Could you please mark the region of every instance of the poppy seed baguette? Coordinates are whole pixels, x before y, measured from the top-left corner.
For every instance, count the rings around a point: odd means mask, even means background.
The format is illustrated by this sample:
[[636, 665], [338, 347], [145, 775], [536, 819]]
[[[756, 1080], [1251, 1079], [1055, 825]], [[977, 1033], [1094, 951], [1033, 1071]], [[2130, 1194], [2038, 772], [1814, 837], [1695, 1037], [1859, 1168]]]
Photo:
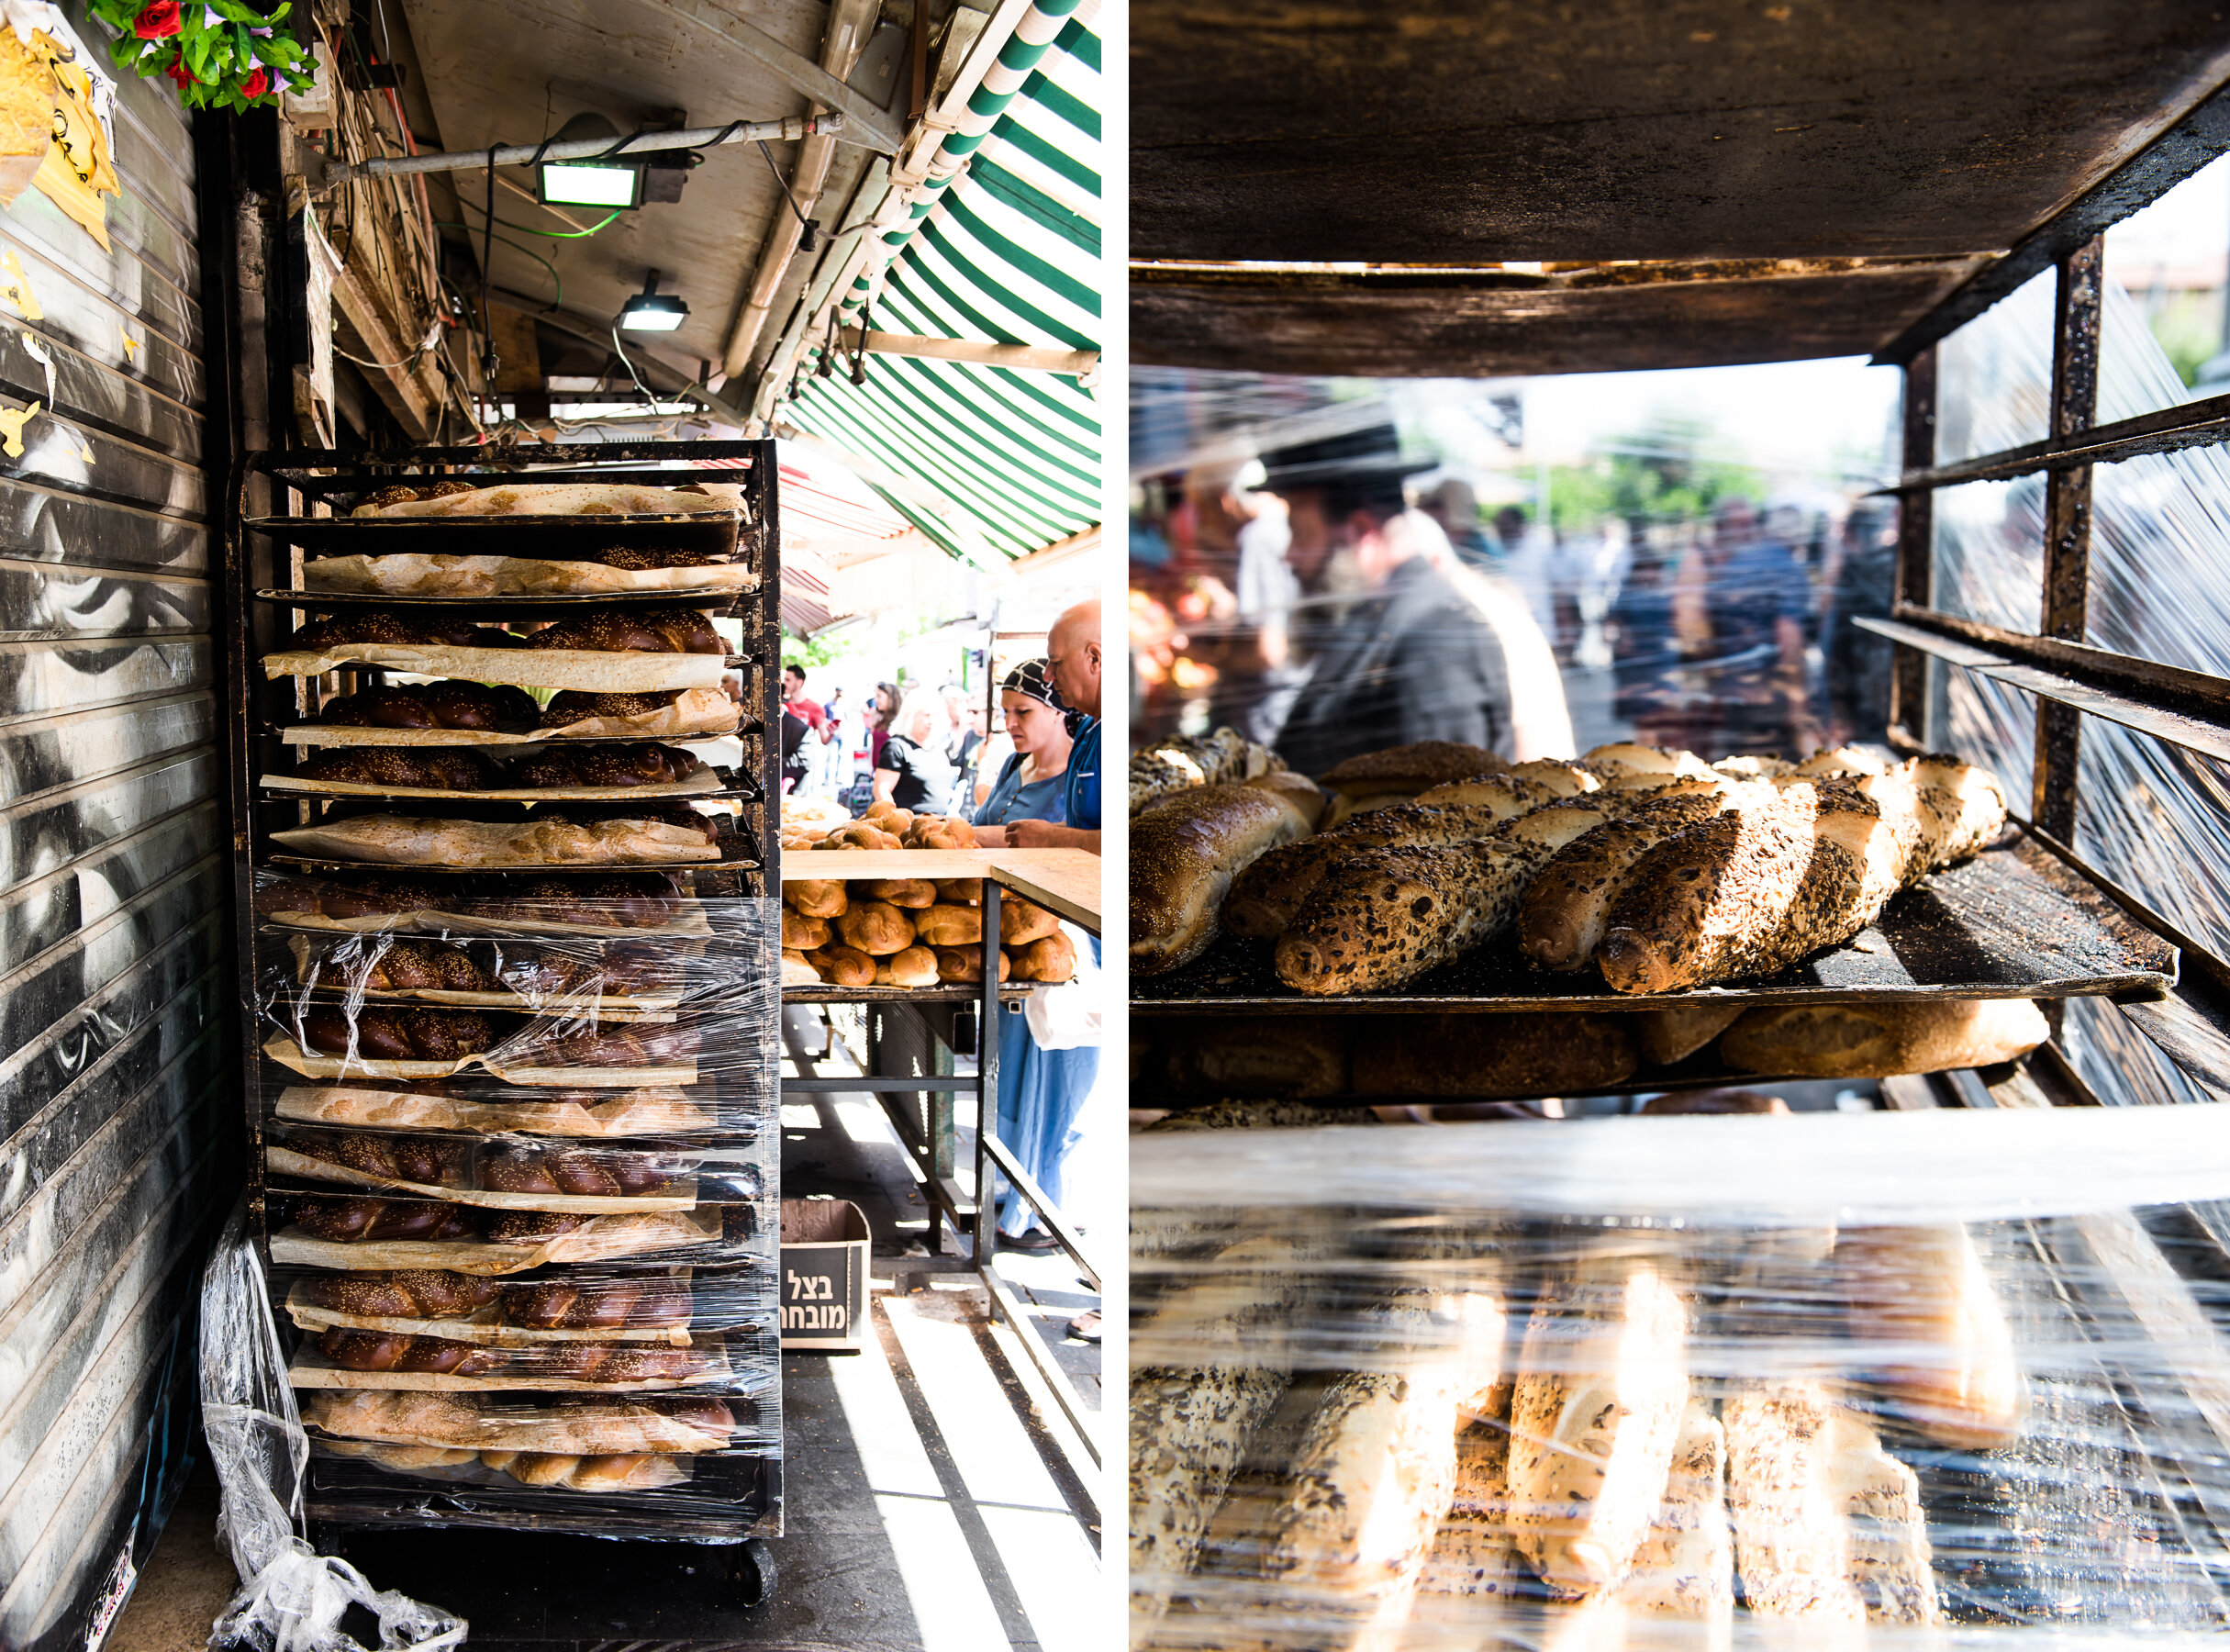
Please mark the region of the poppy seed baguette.
[[[1536, 966], [1563, 973], [1584, 968], [1594, 954], [1610, 911], [1639, 859], [1667, 838], [1722, 813], [1740, 796], [1732, 786], [1651, 800], [1622, 819], [1615, 819], [1560, 849], [1544, 866], [1525, 898], [1518, 921], [1519, 949]], [[1603, 794], [1589, 794], [1589, 802], [1599, 802]]]
[[1394, 848], [1362, 852], [1326, 875], [1277, 944], [1274, 966], [1285, 984], [1311, 996], [1361, 992], [1405, 981], [1486, 941], [1511, 921], [1544, 850], [1489, 840], [1436, 848]]
[[1466, 805], [1430, 806], [1399, 805], [1354, 817], [1334, 829], [1274, 848], [1251, 864], [1233, 881], [1220, 915], [1222, 926], [1237, 935], [1271, 940], [1283, 933], [1326, 873], [1363, 851], [1380, 848], [1439, 846], [1487, 838], [1510, 819], [1507, 811], [1491, 807]]
[[1798, 795], [1715, 818], [1663, 842], [1636, 863], [1610, 917], [1595, 957], [1608, 985], [1623, 993], [1664, 992], [1735, 977], [1770, 972], [1823, 945], [1837, 944], [1864, 928], [1863, 877], [1856, 860], [1816, 831], [1811, 798]]

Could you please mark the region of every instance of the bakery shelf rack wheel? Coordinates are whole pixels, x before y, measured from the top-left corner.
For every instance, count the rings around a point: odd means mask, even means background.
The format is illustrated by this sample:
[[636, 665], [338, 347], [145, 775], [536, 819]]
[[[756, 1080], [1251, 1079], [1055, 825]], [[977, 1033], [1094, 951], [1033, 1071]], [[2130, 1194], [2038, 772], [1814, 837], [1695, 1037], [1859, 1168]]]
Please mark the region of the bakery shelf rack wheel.
[[777, 608], [780, 523], [771, 441], [245, 455], [228, 500], [237, 885], [251, 1215], [312, 1449], [305, 1508], [318, 1527], [470, 1526], [750, 1546], [781, 1532], [783, 1464], [777, 1293], [779, 920]]

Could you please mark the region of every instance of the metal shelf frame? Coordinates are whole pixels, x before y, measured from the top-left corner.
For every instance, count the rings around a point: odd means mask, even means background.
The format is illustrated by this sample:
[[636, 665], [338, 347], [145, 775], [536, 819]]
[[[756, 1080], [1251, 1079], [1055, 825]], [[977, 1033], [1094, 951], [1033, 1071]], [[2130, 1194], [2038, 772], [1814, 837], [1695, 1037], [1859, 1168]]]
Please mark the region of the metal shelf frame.
[[[766, 899], [779, 896], [780, 852], [774, 801], [780, 794], [780, 743], [765, 736], [776, 725], [780, 531], [775, 442], [651, 441], [557, 446], [418, 447], [375, 452], [300, 449], [239, 453], [222, 497], [225, 587], [234, 594], [224, 620], [236, 886], [244, 897], [260, 871], [322, 864], [271, 853], [271, 820], [278, 810], [330, 799], [263, 787], [262, 774], [289, 765], [284, 728], [306, 720], [302, 679], [265, 680], [259, 660], [279, 645], [294, 607], [261, 595], [295, 586], [290, 535], [268, 521], [290, 508], [302, 512], [369, 486], [467, 473], [476, 481], [630, 481], [666, 486], [698, 479], [744, 484], [750, 516], [743, 536], [761, 574], [757, 587], [709, 607], [745, 621], [742, 653], [727, 663], [743, 674], [743, 760], [718, 796], [741, 809], [731, 856], [690, 867], [700, 893]], [[778, 1454], [717, 1458], [722, 1512], [641, 1517], [626, 1528], [630, 1538], [741, 1545], [779, 1532], [784, 1465]], [[430, 1500], [423, 1487], [396, 1479], [390, 1507], [355, 1495], [325, 1501], [312, 1490], [309, 1515], [326, 1530], [379, 1524], [590, 1531], [601, 1514], [506, 1511], [501, 1498]], [[243, 1089], [252, 1232], [270, 1269], [264, 1080], [254, 1065], [262, 1042], [255, 992], [240, 996], [242, 1044], [251, 1066]], [[238, 953], [251, 983], [263, 926], [249, 899], [235, 901]], [[722, 1116], [741, 1111], [750, 1085], [741, 1074], [716, 1077]], [[767, 939], [764, 964], [770, 978], [778, 967], [775, 940]], [[771, 1173], [780, 1131], [763, 1130]], [[348, 671], [358, 682], [378, 680], [377, 666]], [[381, 606], [434, 606], [395, 596]]]
[[[1903, 369], [1902, 473], [1887, 493], [1901, 502], [1894, 608], [1891, 617], [1856, 621], [1894, 643], [1889, 735], [1906, 751], [1936, 750], [1939, 732], [1930, 726], [1929, 661], [1976, 674], [2033, 695], [2036, 708], [2034, 782], [2024, 820], [2040, 843], [2181, 951], [2187, 968], [2167, 999], [2117, 1007], [2172, 1062], [2203, 1085], [2230, 1091], [2230, 962], [2086, 863], [2076, 851], [2084, 719], [2101, 717], [2205, 758], [2230, 762], [2230, 678], [2091, 646], [2086, 640], [2091, 586], [2091, 484], [2095, 465], [2230, 441], [2230, 396], [2207, 398], [2102, 425], [2096, 421], [2104, 231], [2230, 150], [2230, 87], [2224, 87], [2012, 251], [1987, 265], [1874, 358]], [[1935, 449], [1939, 342], [2047, 268], [2056, 272], [2052, 376], [2046, 438], [2021, 446], [1939, 464]], [[2045, 537], [2038, 630], [2025, 633], [1979, 623], [1935, 607], [1934, 497], [1939, 488], [2037, 474], [2046, 477]]]

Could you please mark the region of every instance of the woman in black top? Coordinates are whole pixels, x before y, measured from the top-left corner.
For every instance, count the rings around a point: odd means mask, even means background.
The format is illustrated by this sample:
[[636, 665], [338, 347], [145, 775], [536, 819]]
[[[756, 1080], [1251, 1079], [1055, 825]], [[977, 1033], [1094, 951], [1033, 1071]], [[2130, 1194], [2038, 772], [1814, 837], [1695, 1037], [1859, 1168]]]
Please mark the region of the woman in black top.
[[956, 770], [945, 753], [950, 731], [942, 698], [932, 690], [918, 688], [907, 694], [875, 767], [875, 797], [909, 810], [950, 813]]

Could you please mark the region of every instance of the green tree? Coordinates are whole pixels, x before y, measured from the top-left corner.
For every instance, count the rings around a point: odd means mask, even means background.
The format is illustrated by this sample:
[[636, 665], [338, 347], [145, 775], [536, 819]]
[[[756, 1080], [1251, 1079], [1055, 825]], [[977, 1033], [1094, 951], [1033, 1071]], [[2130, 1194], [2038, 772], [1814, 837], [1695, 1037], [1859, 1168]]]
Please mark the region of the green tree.
[[861, 650], [860, 628], [848, 626], [811, 638], [801, 637], [786, 625], [782, 630], [781, 652], [784, 664], [794, 662], [806, 666], [809, 671], [815, 666], [824, 666], [857, 654]]

